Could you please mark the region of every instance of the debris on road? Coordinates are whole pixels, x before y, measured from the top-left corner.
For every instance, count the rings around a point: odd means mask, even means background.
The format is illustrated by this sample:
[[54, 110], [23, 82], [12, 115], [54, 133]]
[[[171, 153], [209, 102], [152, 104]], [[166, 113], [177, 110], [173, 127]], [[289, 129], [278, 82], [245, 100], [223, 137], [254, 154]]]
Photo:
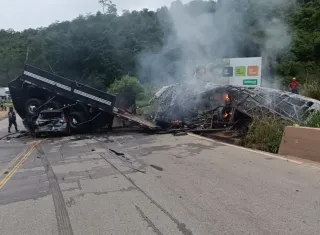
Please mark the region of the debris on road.
[[112, 149], [109, 149], [109, 150], [118, 156], [122, 156], [125, 154]]
[[7, 139], [5, 140], [17, 139], [19, 138], [31, 136], [32, 135], [28, 132], [24, 131], [20, 131], [15, 133], [10, 133], [0, 138], [0, 140]]
[[163, 168], [158, 166], [154, 165], [151, 164], [150, 166], [155, 169], [159, 171], [163, 171]]

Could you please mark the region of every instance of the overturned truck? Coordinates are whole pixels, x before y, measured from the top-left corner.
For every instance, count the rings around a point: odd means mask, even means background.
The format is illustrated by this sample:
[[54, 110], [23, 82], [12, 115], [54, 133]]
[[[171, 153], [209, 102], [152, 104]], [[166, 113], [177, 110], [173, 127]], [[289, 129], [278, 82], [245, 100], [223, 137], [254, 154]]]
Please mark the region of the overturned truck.
[[25, 65], [23, 73], [17, 78], [8, 84], [14, 107], [16, 111], [23, 120], [23, 122], [28, 131], [34, 132], [36, 125], [36, 121], [39, 115], [42, 110], [63, 110], [67, 118], [68, 126], [70, 133], [81, 133], [91, 131], [106, 126], [111, 129], [114, 117], [125, 119], [143, 126], [150, 129], [155, 129], [158, 127], [152, 123], [122, 109], [115, 108], [116, 96], [112, 95], [75, 81], [71, 80], [65, 78], [29, 65]]

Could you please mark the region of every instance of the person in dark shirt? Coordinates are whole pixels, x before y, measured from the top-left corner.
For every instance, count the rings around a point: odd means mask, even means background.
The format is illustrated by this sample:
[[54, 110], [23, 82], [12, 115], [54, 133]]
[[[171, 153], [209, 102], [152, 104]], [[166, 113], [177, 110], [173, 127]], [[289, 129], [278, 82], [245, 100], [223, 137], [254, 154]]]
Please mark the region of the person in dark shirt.
[[6, 110], [4, 108], [4, 101], [2, 100], [0, 100], [0, 107], [1, 111], [2, 111]]
[[16, 126], [15, 127], [16, 132], [18, 132], [19, 131], [17, 127], [16, 119], [16, 115], [13, 109], [13, 107], [10, 107], [8, 115], [9, 123], [8, 132], [11, 133], [11, 131], [10, 130], [12, 125]]
[[295, 77], [291, 80], [294, 80], [289, 84], [289, 88], [290, 88], [292, 93], [297, 94], [298, 94], [298, 88], [300, 84], [297, 82]]

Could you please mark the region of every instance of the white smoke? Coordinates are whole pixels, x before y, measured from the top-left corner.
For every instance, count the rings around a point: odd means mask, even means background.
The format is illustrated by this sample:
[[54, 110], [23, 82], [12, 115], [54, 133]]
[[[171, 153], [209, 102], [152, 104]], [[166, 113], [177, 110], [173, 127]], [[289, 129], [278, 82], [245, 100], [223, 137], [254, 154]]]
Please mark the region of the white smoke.
[[[281, 15], [277, 16], [275, 13], [271, 20], [268, 14], [288, 5], [288, 0], [234, 0], [208, 1], [195, 0], [189, 3], [184, 6], [180, 1], [176, 1], [171, 4], [168, 16], [164, 10], [158, 11], [159, 19], [166, 28], [169, 23], [171, 28], [167, 30], [166, 40], [163, 47], [159, 50], [149, 51], [145, 51], [139, 56], [140, 68], [140, 77], [144, 78], [148, 81], [166, 84], [171, 84], [178, 81], [183, 81], [190, 80], [197, 65], [206, 65], [218, 59], [245, 56], [263, 56], [263, 62], [264, 77], [268, 86], [279, 86], [272, 83], [273, 76], [269, 67], [270, 63], [276, 63], [279, 53], [288, 48], [291, 42], [291, 37], [287, 23], [282, 20]], [[242, 38], [251, 37], [255, 34], [254, 38], [249, 38], [246, 42], [252, 40], [251, 44], [245, 43]], [[261, 49], [258, 54], [252, 52], [258, 47]], [[259, 34], [263, 34], [263, 40], [259, 38]]]

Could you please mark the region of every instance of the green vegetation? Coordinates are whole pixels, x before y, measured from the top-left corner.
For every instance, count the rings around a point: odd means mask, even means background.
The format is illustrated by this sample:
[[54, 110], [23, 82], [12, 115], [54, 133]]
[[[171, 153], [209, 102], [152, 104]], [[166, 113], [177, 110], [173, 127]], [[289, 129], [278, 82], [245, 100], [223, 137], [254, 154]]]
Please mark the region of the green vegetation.
[[[257, 119], [252, 122], [249, 128], [247, 135], [241, 140], [239, 144], [247, 147], [261, 150], [273, 153], [277, 153], [281, 143], [283, 132], [286, 126], [291, 126], [295, 125], [295, 124], [281, 120], [277, 120], [272, 118], [265, 118], [261, 119]], [[315, 111], [306, 116], [304, 122], [299, 124], [300, 126], [316, 128], [320, 128], [320, 111]]]
[[314, 80], [310, 82], [307, 82], [301, 86], [300, 91], [301, 94], [307, 97], [309, 97], [315, 99], [320, 100], [320, 81]]
[[276, 120], [272, 118], [266, 118], [262, 119], [257, 119], [252, 122], [250, 126], [247, 134], [241, 142], [241, 145], [252, 148], [273, 153], [277, 153], [280, 145], [284, 129], [288, 125], [292, 125], [292, 123], [284, 122]]
[[[155, 61], [147, 61], [150, 66], [161, 64], [161, 78], [154, 79], [155, 74], [145, 69], [144, 73], [140, 73], [141, 67], [140, 60], [145, 58], [145, 52], [161, 53], [167, 41], [174, 42], [178, 41], [172, 19], [182, 8], [196, 20], [202, 19], [204, 15], [215, 15], [220, 8], [226, 7], [224, 3], [228, 2], [228, 12], [230, 12], [230, 23], [233, 18], [238, 20], [240, 14], [244, 25], [239, 26], [237, 20], [234, 20], [235, 24], [229, 24], [226, 32], [222, 29], [214, 43], [223, 45], [231, 39], [233, 45], [241, 45], [231, 51], [219, 52], [218, 56], [235, 57], [260, 56], [267, 49], [272, 50], [273, 44], [267, 47], [270, 34], [262, 24], [270, 26], [276, 17], [287, 24], [293, 36], [289, 47], [281, 49], [281, 54], [278, 53], [268, 62], [272, 72], [284, 77], [296, 76], [301, 83], [319, 81], [320, 75], [320, 2], [316, 0], [298, 0], [298, 4], [278, 4], [275, 9], [274, 4], [263, 4], [264, 1], [236, 1], [232, 0], [216, 1], [206, 1], [196, 0], [184, 5], [180, 1], [175, 1], [170, 8], [163, 7], [155, 11], [144, 9], [140, 11], [125, 11], [118, 16], [116, 5], [109, 0], [98, 0], [102, 7], [102, 12], [80, 16], [72, 21], [58, 22], [52, 24], [48, 27], [35, 29], [28, 29], [21, 32], [16, 32], [12, 30], [0, 30], [0, 86], [5, 86], [8, 81], [16, 77], [21, 71], [26, 59], [30, 63], [47, 70], [51, 70], [60, 75], [81, 81], [100, 89], [106, 90], [114, 81], [126, 75], [136, 77], [142, 84], [151, 82], [162, 83], [161, 79], [170, 76], [172, 82], [181, 76], [176, 76], [179, 71], [179, 62], [183, 61], [181, 50], [183, 49], [181, 45], [172, 43], [171, 47]], [[199, 52], [208, 49], [216, 45], [207, 45], [203, 48], [199, 48]], [[218, 53], [216, 49], [208, 55]], [[271, 33], [280, 29], [274, 29]], [[284, 0], [278, 1], [284, 3]]]
[[144, 89], [143, 87], [137, 78], [128, 76], [123, 76], [122, 78], [114, 81], [115, 82], [111, 84], [107, 91], [112, 94], [117, 94], [121, 92], [126, 92], [131, 94], [138, 99], [143, 97], [144, 93]]
[[297, 2], [301, 5], [291, 14], [290, 14], [288, 19], [290, 23], [293, 33], [293, 39], [290, 50], [281, 62], [281, 63], [278, 67], [278, 72], [283, 75], [294, 75], [302, 82], [315, 80], [319, 83], [320, 79], [320, 26], [320, 2], [317, 0], [301, 0]]
[[307, 117], [305, 122], [302, 125], [309, 127], [318, 128], [320, 128], [320, 111], [315, 111], [313, 112]]
[[142, 85], [137, 78], [126, 75], [127, 76], [124, 76], [120, 79], [115, 80], [110, 86], [107, 91], [108, 92], [116, 95], [122, 92], [124, 92], [132, 94], [132, 96], [136, 98], [137, 105], [138, 109], [138, 114], [146, 114], [151, 113], [153, 109], [150, 103], [151, 98], [153, 97], [156, 91], [155, 87], [149, 84], [146, 84]]

